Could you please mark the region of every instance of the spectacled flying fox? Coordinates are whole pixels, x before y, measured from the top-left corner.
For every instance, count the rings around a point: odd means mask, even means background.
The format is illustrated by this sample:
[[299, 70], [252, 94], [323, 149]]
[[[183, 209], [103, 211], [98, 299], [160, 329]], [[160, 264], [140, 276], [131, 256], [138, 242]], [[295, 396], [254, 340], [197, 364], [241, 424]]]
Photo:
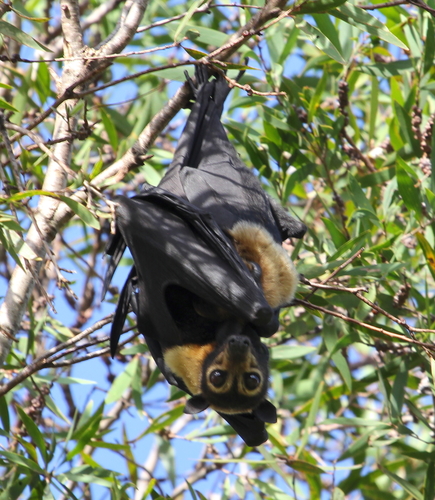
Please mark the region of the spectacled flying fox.
[[259, 338], [269, 337], [277, 331], [279, 309], [293, 299], [299, 276], [281, 242], [290, 237], [302, 238], [306, 230], [305, 225], [288, 214], [281, 205], [266, 194], [255, 175], [243, 163], [229, 141], [221, 122], [223, 106], [230, 89], [222, 75], [210, 80], [206, 66], [197, 66], [196, 85], [188, 78], [195, 101], [170, 166], [157, 188], [146, 184], [141, 193], [133, 198], [117, 197], [116, 230], [107, 251], [111, 258], [105, 280], [105, 291], [126, 247], [130, 249], [134, 263], [120, 296], [111, 330], [111, 352], [114, 357], [130, 305], [136, 314], [138, 330], [144, 335], [151, 353], [167, 381], [193, 396], [186, 404], [186, 413], [197, 413], [209, 407], [215, 410], [229, 423], [248, 445], [255, 446], [267, 440], [264, 422], [276, 422], [276, 408], [266, 399], [268, 384], [268, 349]]

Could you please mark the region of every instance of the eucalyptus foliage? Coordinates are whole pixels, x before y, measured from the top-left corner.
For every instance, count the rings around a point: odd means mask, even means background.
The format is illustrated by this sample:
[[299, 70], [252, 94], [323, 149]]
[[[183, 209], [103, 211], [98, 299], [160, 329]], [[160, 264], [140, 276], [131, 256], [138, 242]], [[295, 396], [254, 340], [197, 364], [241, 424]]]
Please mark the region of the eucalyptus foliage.
[[[304, 240], [285, 243], [303, 277], [294, 306], [282, 311], [282, 329], [267, 342], [271, 353], [270, 397], [279, 409], [278, 423], [268, 426], [270, 441], [255, 449], [248, 448], [211, 410], [196, 417], [183, 415], [184, 394], [167, 387], [135, 328], [135, 316], [131, 315], [120, 354], [112, 361], [108, 352], [109, 324], [119, 293], [112, 287], [105, 303], [100, 303], [105, 247], [110, 231], [111, 201], [116, 194], [134, 195], [144, 181], [157, 185], [169, 162], [187, 112], [182, 110], [162, 132], [154, 120], [184, 81], [184, 70], [192, 74], [195, 61], [221, 47], [265, 5], [261, 0], [253, 0], [244, 7], [215, 2], [150, 0], [139, 28], [120, 56], [106, 61], [93, 78], [66, 93], [55, 85], [65, 72], [60, 12], [76, 2], [18, 1], [0, 5], [2, 46], [0, 54], [1, 163], [0, 224], [0, 297], [6, 296], [14, 271], [38, 270], [17, 331], [5, 334], [5, 361], [0, 370], [0, 500], [31, 499], [136, 499], [168, 497], [270, 499], [433, 500], [435, 496], [434, 398], [435, 266], [435, 136], [433, 129], [435, 106], [435, 0], [386, 4], [338, 0], [310, 0], [285, 5], [241, 44], [225, 65], [214, 57], [210, 63], [234, 78], [239, 68], [249, 68], [229, 98], [223, 121], [243, 161], [255, 170], [267, 191], [309, 226]], [[80, 57], [92, 57], [101, 42], [111, 36], [130, 3], [92, 0], [80, 3], [80, 20], [87, 49]], [[61, 223], [40, 257], [26, 239], [41, 199], [48, 197], [75, 215]], [[66, 96], [67, 135], [59, 140], [68, 147], [66, 185], [61, 189], [44, 189], [59, 112], [59, 96]], [[136, 164], [92, 188], [93, 180], [117, 161], [121, 163], [147, 125], [158, 137]], [[125, 257], [117, 283], [120, 287], [132, 261]]]

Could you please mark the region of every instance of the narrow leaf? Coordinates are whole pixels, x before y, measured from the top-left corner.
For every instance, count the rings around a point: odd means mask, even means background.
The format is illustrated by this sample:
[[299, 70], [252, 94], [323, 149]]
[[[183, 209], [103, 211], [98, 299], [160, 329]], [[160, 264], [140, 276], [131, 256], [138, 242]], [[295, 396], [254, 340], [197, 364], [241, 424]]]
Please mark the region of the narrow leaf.
[[426, 262], [433, 277], [435, 280], [435, 251], [426, 239], [422, 233], [417, 233], [416, 236], [420, 246], [422, 249], [426, 259]]
[[16, 112], [18, 113], [18, 110], [14, 107], [8, 103], [4, 100], [0, 98], [0, 108], [7, 109], [5, 110]]
[[188, 24], [190, 20], [199, 6], [203, 3], [203, 0], [195, 0], [185, 14], [174, 34], [174, 42], [180, 41], [181, 38], [180, 35]]
[[47, 450], [43, 435], [36, 424], [25, 412], [21, 407], [17, 405], [16, 408], [23, 423], [29, 435], [32, 439], [34, 443], [39, 449], [44, 460], [46, 463], [47, 457]]
[[422, 203], [420, 191], [414, 184], [415, 184], [414, 180], [409, 176], [406, 170], [406, 165], [404, 165], [404, 161], [398, 156], [396, 166], [396, 172], [399, 192], [405, 205], [409, 210], [413, 210], [419, 220], [422, 218], [422, 211], [421, 209]]
[[313, 426], [317, 415], [318, 415], [319, 407], [324, 386], [323, 380], [318, 387], [311, 406], [310, 411], [306, 420], [304, 427], [305, 431], [303, 435], [299, 446], [295, 455], [296, 459], [304, 449], [308, 441], [310, 434], [308, 431], [309, 428]]
[[296, 6], [293, 14], [297, 15], [302, 14], [310, 14], [326, 12], [339, 6], [345, 3], [348, 0], [310, 0], [303, 2], [300, 6]]
[[68, 205], [75, 214], [86, 224], [98, 230], [101, 228], [99, 222], [91, 212], [84, 206], [71, 198], [61, 195], [59, 197], [64, 203]]
[[20, 465], [39, 474], [45, 475], [45, 471], [35, 462], [17, 453], [11, 452], [4, 450], [0, 449], [0, 456], [3, 456], [13, 464], [16, 465]]
[[50, 49], [39, 42], [26, 33], [6, 21], [0, 20], [0, 33], [5, 36], [9, 37], [20, 43], [37, 50], [43, 50], [47, 52], [52, 52]]
[[429, 462], [426, 475], [424, 490], [424, 500], [432, 500], [435, 496], [435, 463], [433, 460]]
[[340, 19], [358, 28], [363, 32], [367, 32], [379, 38], [400, 48], [407, 50], [408, 48], [401, 40], [391, 33], [383, 23], [364, 10], [347, 2], [346, 4], [341, 6], [337, 9], [331, 10], [330, 13]]
[[423, 496], [419, 490], [412, 484], [401, 477], [395, 474], [387, 469], [381, 465], [379, 465], [380, 469], [395, 482], [401, 486], [404, 490], [416, 500], [424, 500]]
[[317, 351], [316, 347], [305, 346], [285, 345], [279, 345], [271, 348], [271, 359], [276, 360], [288, 360], [300, 358]]

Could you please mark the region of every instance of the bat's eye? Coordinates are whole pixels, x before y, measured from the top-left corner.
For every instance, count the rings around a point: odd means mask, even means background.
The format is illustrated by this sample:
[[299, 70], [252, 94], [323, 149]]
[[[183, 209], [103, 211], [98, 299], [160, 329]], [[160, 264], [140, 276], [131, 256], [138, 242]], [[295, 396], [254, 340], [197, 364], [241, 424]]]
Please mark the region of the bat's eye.
[[262, 274], [262, 270], [259, 264], [255, 263], [257, 262], [250, 261], [251, 268], [250, 269], [254, 279], [255, 279], [255, 281], [259, 283], [261, 279]]
[[225, 371], [219, 370], [214, 370], [209, 374], [209, 379], [211, 383], [214, 387], [219, 388], [223, 386], [225, 382], [227, 377], [227, 373]]
[[250, 372], [252, 373], [245, 373], [244, 376], [244, 381], [245, 387], [249, 390], [253, 390], [257, 388], [260, 385], [261, 381], [261, 377], [256, 373]]

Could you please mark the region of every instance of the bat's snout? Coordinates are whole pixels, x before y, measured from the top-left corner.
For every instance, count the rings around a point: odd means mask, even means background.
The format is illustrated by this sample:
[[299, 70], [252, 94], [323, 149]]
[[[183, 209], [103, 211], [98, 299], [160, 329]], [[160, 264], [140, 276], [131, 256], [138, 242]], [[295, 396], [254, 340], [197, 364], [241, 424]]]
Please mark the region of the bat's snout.
[[230, 345], [232, 350], [239, 352], [243, 352], [243, 353], [250, 348], [251, 344], [251, 342], [249, 338], [243, 335], [233, 335], [229, 337], [228, 342]]

